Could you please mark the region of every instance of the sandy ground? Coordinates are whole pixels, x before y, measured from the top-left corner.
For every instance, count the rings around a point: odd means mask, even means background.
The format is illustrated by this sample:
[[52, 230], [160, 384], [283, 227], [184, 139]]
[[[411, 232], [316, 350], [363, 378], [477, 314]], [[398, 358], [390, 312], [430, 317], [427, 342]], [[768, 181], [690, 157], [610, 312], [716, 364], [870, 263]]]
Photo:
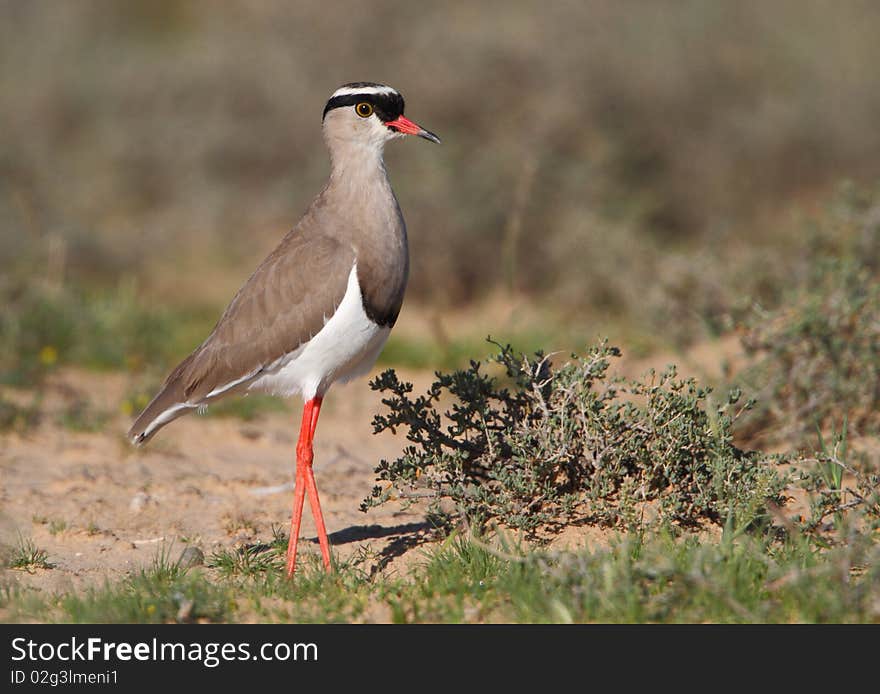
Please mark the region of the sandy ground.
[[[201, 548], [207, 556], [218, 548], [271, 540], [273, 527], [288, 532], [295, 448], [301, 410], [300, 402], [291, 401], [288, 413], [272, 413], [250, 422], [228, 417], [188, 416], [170, 424], [143, 449], [133, 449], [124, 438], [129, 418], [115, 415], [100, 433], [75, 432], [58, 425], [57, 414], [71, 398], [84, 398], [105, 411], [118, 411], [127, 385], [126, 376], [67, 371], [55, 375], [47, 386], [39, 425], [23, 434], [0, 435], [0, 542], [13, 546], [21, 535], [47, 551], [53, 569], [29, 574], [22, 571], [9, 572], [17, 582], [50, 590], [63, 590], [111, 580], [150, 563], [165, 544], [175, 559], [187, 542]], [[379, 459], [396, 455], [404, 443], [402, 436], [372, 435], [371, 418], [381, 409], [380, 398], [362, 381], [331, 390], [323, 406], [315, 446], [315, 470], [333, 550], [343, 557], [365, 546], [392, 559], [397, 547], [409, 546], [423, 529], [422, 515], [384, 507], [365, 514], [357, 507], [375, 483], [373, 470]], [[318, 551], [309, 508], [303, 518], [300, 552]]]
[[[287, 533], [291, 503], [295, 445], [302, 404], [291, 400], [287, 412], [265, 415], [254, 421], [192, 415], [173, 422], [143, 449], [133, 449], [123, 436], [130, 422], [118, 410], [129, 383], [127, 375], [65, 370], [52, 376], [46, 387], [39, 425], [25, 432], [0, 434], [0, 543], [13, 546], [21, 535], [48, 552], [51, 570], [7, 572], [15, 582], [49, 591], [64, 591], [112, 581], [151, 563], [164, 546], [174, 560], [188, 543], [197, 546], [209, 557], [214, 550], [272, 540], [274, 527]], [[401, 570], [427, 529], [418, 510], [403, 512], [391, 503], [363, 514], [358, 506], [375, 483], [374, 467], [381, 458], [393, 458], [406, 443], [401, 435], [372, 435], [371, 418], [382, 409], [380, 398], [363, 380], [333, 389], [325, 401], [316, 437], [315, 470], [331, 544], [341, 558], [367, 547], [387, 570]], [[633, 374], [677, 360], [683, 370], [702, 376], [726, 358], [737, 358], [737, 341], [726, 340], [683, 356], [662, 355], [626, 366], [625, 371]], [[58, 412], [78, 400], [87, 400], [97, 409], [114, 414], [99, 433], [75, 432], [58, 424]], [[596, 528], [571, 528], [557, 540], [561, 546], [603, 545], [608, 538]], [[300, 552], [318, 552], [310, 511], [305, 509]], [[399, 373], [424, 390], [432, 375]]]

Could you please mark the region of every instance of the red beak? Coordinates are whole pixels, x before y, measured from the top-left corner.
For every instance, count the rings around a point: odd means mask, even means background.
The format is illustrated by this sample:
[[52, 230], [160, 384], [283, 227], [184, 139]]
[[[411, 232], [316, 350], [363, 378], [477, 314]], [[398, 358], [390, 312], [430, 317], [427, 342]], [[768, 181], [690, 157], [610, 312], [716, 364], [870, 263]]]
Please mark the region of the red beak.
[[395, 120], [385, 122], [385, 125], [393, 130], [409, 135], [415, 135], [439, 144], [441, 141], [439, 137], [410, 120], [401, 115]]

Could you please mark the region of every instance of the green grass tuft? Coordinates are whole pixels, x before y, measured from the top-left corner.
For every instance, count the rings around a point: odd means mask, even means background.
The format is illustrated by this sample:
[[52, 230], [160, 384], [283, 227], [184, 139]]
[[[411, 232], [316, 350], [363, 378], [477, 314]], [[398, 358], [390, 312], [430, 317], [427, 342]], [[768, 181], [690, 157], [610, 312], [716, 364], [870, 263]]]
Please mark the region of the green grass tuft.
[[214, 622], [227, 620], [234, 608], [235, 596], [229, 585], [215, 585], [200, 571], [188, 571], [170, 559], [170, 548], [163, 548], [149, 567], [116, 584], [87, 590], [83, 594], [67, 593], [57, 600], [58, 613], [54, 615], [57, 621], [84, 623], [158, 623], [204, 621]]
[[22, 570], [32, 573], [40, 569], [51, 569], [55, 566], [48, 561], [48, 553], [43, 549], [38, 548], [30, 538], [25, 538], [20, 536], [18, 542], [12, 549], [6, 562], [9, 568]]

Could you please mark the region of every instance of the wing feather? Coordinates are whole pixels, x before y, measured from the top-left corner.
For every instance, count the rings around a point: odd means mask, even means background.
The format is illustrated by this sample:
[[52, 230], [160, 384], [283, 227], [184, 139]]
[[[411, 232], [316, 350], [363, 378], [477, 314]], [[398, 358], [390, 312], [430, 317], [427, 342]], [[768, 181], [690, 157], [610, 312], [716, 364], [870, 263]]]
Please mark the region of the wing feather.
[[[192, 409], [219, 390], [211, 399], [230, 393], [245, 385], [263, 369], [299, 348], [318, 332], [333, 314], [345, 295], [348, 278], [356, 259], [353, 249], [335, 238], [309, 233], [299, 227], [288, 234], [279, 245], [261, 264], [234, 297], [207, 339], [172, 371], [161, 390], [132, 426], [128, 436], [137, 444], [146, 441], [162, 426]], [[236, 383], [249, 374], [253, 376]]]

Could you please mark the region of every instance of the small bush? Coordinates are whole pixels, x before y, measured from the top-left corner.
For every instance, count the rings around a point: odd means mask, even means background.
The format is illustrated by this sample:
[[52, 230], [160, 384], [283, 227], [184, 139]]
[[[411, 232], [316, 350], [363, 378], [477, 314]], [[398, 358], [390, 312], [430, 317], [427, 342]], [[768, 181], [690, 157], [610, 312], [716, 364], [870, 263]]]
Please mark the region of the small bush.
[[41, 399], [39, 392], [34, 396], [30, 404], [24, 405], [6, 399], [0, 392], [0, 432], [13, 431], [23, 431], [32, 428], [39, 422], [40, 416], [39, 408]]
[[839, 535], [852, 528], [862, 531], [880, 529], [880, 466], [877, 461], [876, 450], [872, 457], [867, 451], [853, 451], [849, 443], [846, 420], [840, 432], [831, 431], [830, 441], [819, 432], [819, 449], [813, 458], [803, 458], [799, 478], [799, 485], [808, 492], [810, 515], [800, 525], [800, 530], [817, 539], [820, 545], [826, 544], [827, 532], [833, 530]]
[[84, 398], [76, 398], [70, 403], [66, 405], [56, 418], [58, 424], [71, 431], [88, 432], [99, 432], [103, 430], [109, 418], [109, 413], [96, 409], [94, 405]]
[[[815, 238], [802, 279], [791, 288], [791, 296], [780, 309], [772, 312], [754, 311], [744, 345], [756, 362], [743, 378], [762, 404], [748, 420], [746, 431], [771, 430], [775, 438], [805, 445], [817, 425], [823, 429], [845, 417], [855, 432], [876, 431], [880, 420], [877, 416], [880, 395], [880, 241], [880, 195], [851, 190], [840, 195], [822, 224], [822, 233]], [[834, 248], [825, 244], [831, 238], [837, 239]]]
[[[739, 405], [736, 392], [720, 407], [710, 402], [710, 390], [689, 379], [679, 379], [672, 366], [661, 374], [651, 373], [642, 381], [609, 376], [610, 362], [620, 351], [604, 342], [557, 368], [541, 352], [529, 358], [504, 347], [493, 360], [503, 368], [503, 378], [488, 376], [479, 362], [472, 361], [468, 369], [441, 374], [425, 394], [412, 398], [413, 385], [400, 381], [393, 370], [387, 370], [371, 383], [372, 389], [389, 394], [383, 401], [389, 411], [374, 418], [375, 433], [403, 427], [410, 444], [396, 461], [382, 460], [376, 471], [382, 482], [362, 504], [362, 511], [398, 496], [407, 502], [427, 498], [430, 513], [446, 523], [462, 517], [481, 525], [491, 520], [532, 533], [557, 530], [567, 523], [584, 522], [631, 526], [651, 520], [687, 526], [723, 522], [731, 512], [755, 519], [769, 498], [779, 503], [783, 481], [766, 455], [739, 450], [732, 443], [731, 424], [749, 404]], [[443, 412], [441, 404], [451, 399], [451, 406]]]

